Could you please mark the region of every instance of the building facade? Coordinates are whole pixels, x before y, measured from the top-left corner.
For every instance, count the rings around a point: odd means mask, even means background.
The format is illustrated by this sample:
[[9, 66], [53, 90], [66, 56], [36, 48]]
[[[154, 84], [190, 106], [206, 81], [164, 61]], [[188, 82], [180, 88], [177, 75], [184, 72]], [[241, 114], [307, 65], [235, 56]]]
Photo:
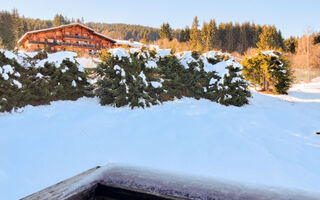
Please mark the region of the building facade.
[[32, 31], [26, 33], [19, 39], [18, 44], [18, 49], [30, 52], [36, 51], [44, 49], [50, 52], [61, 51], [69, 51], [82, 52], [90, 54], [94, 54], [98, 52], [102, 49], [109, 48], [115, 45], [116, 43], [114, 40], [96, 32], [92, 29], [83, 25], [78, 23], [64, 25], [57, 27]]

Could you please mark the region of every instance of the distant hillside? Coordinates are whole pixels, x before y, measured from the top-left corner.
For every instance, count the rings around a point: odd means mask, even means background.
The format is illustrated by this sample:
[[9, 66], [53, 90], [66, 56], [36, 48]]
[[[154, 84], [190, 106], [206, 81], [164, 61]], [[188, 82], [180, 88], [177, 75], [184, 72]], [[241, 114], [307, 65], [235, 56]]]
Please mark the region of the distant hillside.
[[117, 39], [129, 40], [131, 39], [137, 41], [141, 40], [145, 34], [147, 35], [147, 39], [151, 41], [155, 41], [159, 39], [160, 39], [159, 30], [158, 28], [154, 28], [145, 26], [138, 25], [120, 24], [122, 23], [116, 24], [100, 23], [90, 22], [89, 23], [85, 23], [85, 25], [95, 30], [100, 33], [112, 38]]

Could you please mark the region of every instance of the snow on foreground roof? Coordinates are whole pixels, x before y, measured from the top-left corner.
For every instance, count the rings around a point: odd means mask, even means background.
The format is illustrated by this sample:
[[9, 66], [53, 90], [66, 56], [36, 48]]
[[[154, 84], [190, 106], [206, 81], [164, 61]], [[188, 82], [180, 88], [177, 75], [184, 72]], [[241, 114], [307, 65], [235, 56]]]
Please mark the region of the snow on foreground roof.
[[250, 199], [261, 200], [277, 199], [278, 200], [314, 200], [319, 199], [313, 194], [300, 191], [296, 191], [269, 187], [261, 187], [244, 185], [237, 183], [218, 180], [206, 179], [198, 177], [194, 177], [179, 175], [152, 170], [126, 166], [114, 165], [109, 165], [107, 166], [94, 168], [42, 190], [24, 198], [21, 200], [41, 199], [52, 200], [50, 199], [61, 200], [71, 198], [75, 195], [87, 190], [98, 183], [107, 185], [111, 185], [114, 187], [123, 187], [159, 195], [163, 195], [181, 198], [205, 200], [209, 199], [230, 200], [246, 200]]

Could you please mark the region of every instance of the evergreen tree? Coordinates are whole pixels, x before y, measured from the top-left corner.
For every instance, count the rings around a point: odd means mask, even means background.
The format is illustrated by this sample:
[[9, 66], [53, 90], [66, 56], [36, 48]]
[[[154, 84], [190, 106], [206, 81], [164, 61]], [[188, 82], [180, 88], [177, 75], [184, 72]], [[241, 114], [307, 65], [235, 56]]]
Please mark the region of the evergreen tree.
[[185, 36], [186, 34], [184, 29], [182, 29], [179, 34], [179, 38], [178, 41], [181, 42], [187, 42], [185, 40]]
[[4, 11], [6, 12], [2, 12], [0, 16], [0, 37], [2, 41], [3, 46], [7, 49], [12, 49], [15, 47], [16, 43], [16, 36], [15, 25], [15, 21], [13, 16], [11, 13]]
[[281, 34], [281, 32], [277, 32], [276, 28], [273, 26], [267, 27], [269, 26], [264, 26], [262, 32], [259, 37], [259, 42], [257, 43], [257, 47], [262, 50], [270, 50], [274, 49], [275, 50], [279, 49], [283, 49], [283, 40]]
[[168, 39], [170, 41], [173, 39], [172, 34], [172, 30], [169, 24], [170, 23], [166, 23], [162, 24], [162, 25], [159, 31], [160, 37], [163, 39]]
[[144, 44], [147, 44], [149, 41], [146, 31], [143, 36], [143, 39], [142, 40]]
[[264, 28], [259, 25], [255, 25], [255, 23], [252, 23], [251, 28], [250, 35], [249, 37], [251, 38], [250, 42], [250, 46], [253, 47], [257, 48], [258, 47], [257, 44], [259, 42], [261, 33], [262, 33], [263, 29]]
[[200, 47], [201, 49], [201, 35], [199, 29], [198, 31], [199, 24], [198, 17], [196, 16], [193, 21], [192, 27], [190, 31], [191, 48], [191, 50], [199, 50]]
[[[202, 28], [201, 31], [201, 44], [204, 50], [208, 51], [213, 49], [214, 47], [215, 42], [216, 38], [216, 34], [217, 30], [215, 21], [214, 20], [210, 20], [209, 25], [208, 23], [204, 23]], [[197, 49], [200, 50], [202, 49]]]
[[[284, 39], [283, 39], [281, 30], [278, 30], [277, 33], [277, 44], [279, 47], [280, 48], [283, 50], [285, 50], [285, 46]], [[275, 27], [274, 27], [275, 29], [277, 28]]]
[[69, 20], [62, 15], [60, 14], [56, 14], [54, 17], [53, 21], [52, 22], [52, 26], [55, 27], [66, 24], [69, 24], [70, 22]]
[[13, 9], [12, 15], [14, 24], [14, 29], [16, 40], [22, 36], [24, 34], [25, 30], [25, 24], [23, 22], [23, 18], [20, 18], [20, 17], [18, 13], [17, 9]]
[[285, 50], [288, 52], [295, 53], [298, 45], [298, 42], [296, 38], [292, 37], [289, 37], [291, 38], [287, 39], [284, 41], [285, 45]]
[[207, 34], [205, 46], [206, 46], [206, 50], [212, 50], [215, 46], [216, 42], [216, 38], [217, 30], [216, 23], [214, 19], [211, 19], [209, 23], [207, 28], [208, 30], [207, 29]]
[[207, 43], [209, 42], [208, 33], [209, 26], [207, 22], [206, 24], [204, 21], [201, 31], [201, 46], [202, 46], [205, 48], [203, 49], [207, 51], [208, 49]]
[[181, 30], [180, 32], [179, 39], [180, 42], [186, 42], [190, 40], [190, 29], [187, 25], [186, 28]]
[[228, 23], [226, 25], [226, 45], [225, 50], [231, 52], [232, 52], [234, 48], [233, 44], [234, 46], [234, 42], [233, 42], [235, 37], [234, 36], [233, 30], [233, 26], [232, 22]]
[[237, 48], [238, 50], [241, 54], [245, 52], [249, 47], [249, 43], [250, 37], [249, 39], [250, 28], [250, 24], [248, 23], [243, 23], [240, 27], [240, 29], [239, 44]]
[[217, 36], [217, 48], [222, 50], [225, 51], [226, 49], [226, 25], [222, 23], [220, 23], [218, 27]]
[[246, 78], [250, 82], [255, 85], [259, 85], [263, 91], [269, 91], [270, 87], [271, 87], [274, 93], [281, 94], [286, 94], [292, 83], [293, 79], [292, 74], [288, 60], [279, 52], [274, 51], [271, 53], [264, 53], [259, 51], [253, 56], [248, 56], [243, 58], [241, 63], [243, 66], [243, 74]]
[[319, 34], [315, 36], [313, 40], [313, 43], [316, 44], [320, 43], [320, 34]]
[[232, 51], [229, 52], [238, 51], [238, 48], [237, 48], [239, 45], [240, 39], [239, 41], [240, 35], [240, 24], [238, 23], [236, 23], [233, 28], [233, 47]]

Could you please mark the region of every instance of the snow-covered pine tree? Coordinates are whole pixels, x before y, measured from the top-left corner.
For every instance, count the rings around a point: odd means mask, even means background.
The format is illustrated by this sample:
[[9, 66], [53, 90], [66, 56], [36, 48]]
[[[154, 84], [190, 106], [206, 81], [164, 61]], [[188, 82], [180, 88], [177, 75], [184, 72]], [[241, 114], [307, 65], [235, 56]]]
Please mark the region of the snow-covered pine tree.
[[250, 81], [253, 85], [257, 85], [261, 87], [263, 91], [270, 91], [270, 87], [274, 93], [281, 94], [286, 94], [292, 83], [293, 79], [292, 73], [290, 67], [288, 60], [283, 56], [281, 52], [271, 51], [258, 51], [255, 55], [251, 56], [244, 57], [242, 60], [243, 70], [243, 74], [249, 82]]
[[[23, 66], [14, 58], [8, 59], [3, 52], [0, 52], [0, 87], [0, 112], [7, 111], [11, 111], [15, 109], [20, 108], [26, 105], [39, 105], [48, 104], [54, 100], [74, 100], [84, 96], [92, 96], [92, 88], [87, 81], [87, 77], [85, 73], [78, 70], [77, 63], [72, 62], [68, 59], [63, 61], [61, 65], [57, 66], [53, 63], [46, 62], [43, 66], [35, 67], [36, 60], [38, 61], [47, 57], [45, 53], [41, 52], [37, 55], [33, 57], [20, 57], [24, 60], [23, 62], [27, 66]], [[5, 73], [1, 73], [4, 71], [5, 69]]]

